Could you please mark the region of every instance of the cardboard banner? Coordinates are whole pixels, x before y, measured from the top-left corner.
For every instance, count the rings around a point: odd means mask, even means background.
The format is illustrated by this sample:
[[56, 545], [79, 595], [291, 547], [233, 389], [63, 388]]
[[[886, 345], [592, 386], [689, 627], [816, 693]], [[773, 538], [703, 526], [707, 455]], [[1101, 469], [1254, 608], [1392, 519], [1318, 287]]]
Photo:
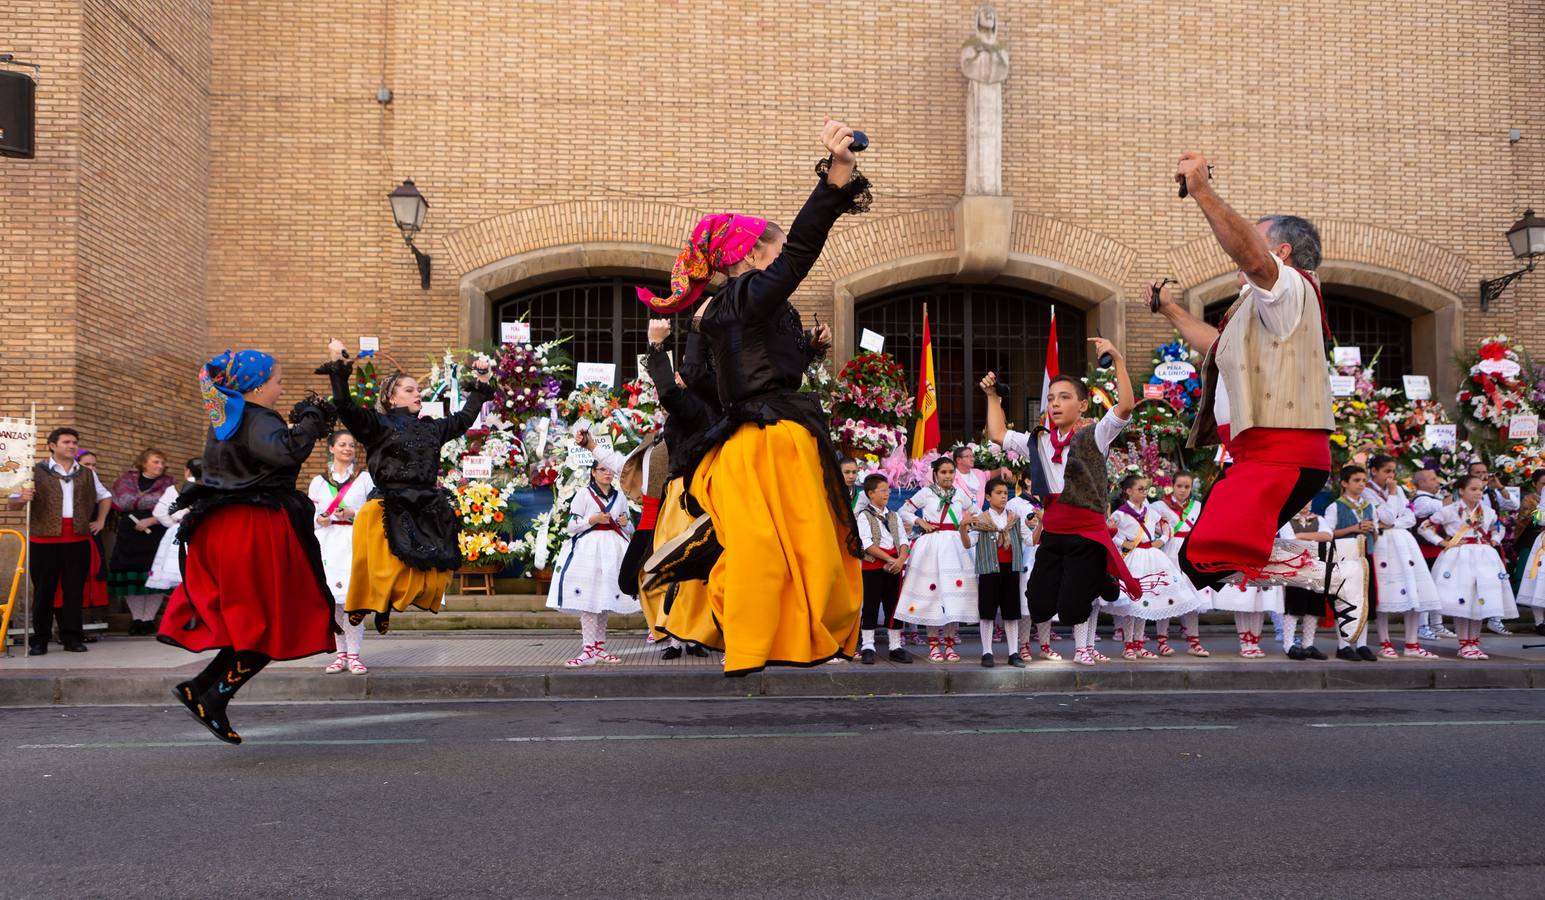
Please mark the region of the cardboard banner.
[[24, 488], [32, 484], [37, 438], [35, 423], [25, 419], [0, 417], [0, 494], [17, 494]]

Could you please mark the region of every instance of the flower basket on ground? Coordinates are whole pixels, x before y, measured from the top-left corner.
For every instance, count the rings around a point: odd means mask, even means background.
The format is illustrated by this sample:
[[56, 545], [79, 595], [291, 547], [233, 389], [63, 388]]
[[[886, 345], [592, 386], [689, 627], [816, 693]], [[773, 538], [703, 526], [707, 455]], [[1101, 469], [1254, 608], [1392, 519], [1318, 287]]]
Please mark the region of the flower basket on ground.
[[464, 483], [453, 488], [455, 509], [461, 523], [460, 546], [464, 567], [496, 567], [501, 569], [517, 558], [510, 534], [514, 511], [511, 499], [515, 490], [512, 485], [498, 485], [490, 481], [477, 480]]

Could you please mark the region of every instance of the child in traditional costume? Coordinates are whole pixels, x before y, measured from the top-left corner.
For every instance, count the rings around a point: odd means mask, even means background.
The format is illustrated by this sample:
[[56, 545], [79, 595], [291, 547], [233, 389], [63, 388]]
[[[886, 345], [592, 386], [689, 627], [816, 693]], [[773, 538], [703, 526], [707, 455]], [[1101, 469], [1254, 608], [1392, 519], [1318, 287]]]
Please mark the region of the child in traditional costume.
[[[1413, 474], [1412, 481], [1414, 490], [1411, 500], [1411, 509], [1417, 521], [1413, 532], [1419, 535], [1424, 523], [1444, 507], [1451, 499], [1443, 495], [1440, 475], [1431, 467], [1424, 467]], [[1423, 640], [1454, 639], [1457, 635], [1443, 624], [1442, 612], [1425, 613], [1425, 621], [1419, 631], [1419, 637]], [[1424, 561], [1430, 573], [1442, 548], [1422, 540], [1420, 545]]]
[[340, 421], [366, 450], [368, 470], [375, 486], [354, 520], [353, 564], [345, 607], [350, 623], [357, 624], [373, 612], [376, 631], [388, 633], [390, 613], [415, 606], [438, 614], [445, 591], [462, 561], [459, 543], [460, 527], [450, 492], [439, 484], [441, 447], [467, 433], [492, 395], [489, 370], [479, 370], [461, 410], [444, 418], [421, 417], [422, 402], [417, 380], [398, 371], [380, 379], [376, 404], [368, 409], [355, 404], [350, 391], [351, 362], [346, 359], [343, 342], [334, 340], [328, 345], [333, 359], [317, 371], [330, 377], [333, 401]]
[[[706, 515], [721, 551], [708, 576], [709, 605], [724, 634], [726, 676], [746, 675], [770, 664], [809, 666], [856, 652], [862, 603], [861, 548], [849, 492], [843, 482], [829, 434], [830, 421], [813, 394], [799, 392], [807, 366], [831, 347], [831, 330], [824, 325], [807, 332], [791, 297], [815, 264], [833, 225], [842, 214], [867, 209], [868, 184], [857, 172], [850, 128], [828, 119], [821, 138], [830, 155], [816, 166], [820, 179], [786, 234], [762, 218], [723, 214], [702, 219], [672, 269], [670, 295], [661, 299], [640, 288], [640, 298], [659, 312], [676, 312], [692, 306], [717, 272], [730, 276], [724, 286], [698, 308], [696, 329], [709, 340], [724, 418], [709, 434], [708, 447], [692, 475], [687, 490]], [[646, 572], [667, 570], [707, 541], [685, 541], [651, 556]]]
[[[1319, 620], [1327, 611], [1328, 596], [1322, 591], [1313, 591], [1299, 586], [1286, 586], [1283, 593], [1284, 636], [1288, 644], [1287, 657], [1296, 660], [1327, 660], [1325, 654], [1316, 647], [1314, 641]], [[1305, 504], [1301, 511], [1281, 528], [1278, 536], [1282, 538], [1314, 543], [1321, 548], [1321, 559], [1329, 555], [1333, 528], [1328, 520], [1314, 513], [1311, 504]], [[1300, 622], [1303, 633], [1299, 637]]]
[[1367, 622], [1372, 612], [1377, 609], [1379, 582], [1372, 576], [1371, 551], [1379, 536], [1379, 525], [1375, 503], [1365, 496], [1368, 480], [1366, 468], [1349, 464], [1341, 469], [1339, 477], [1341, 492], [1327, 514], [1334, 531], [1336, 567], [1351, 572], [1351, 580], [1362, 588], [1363, 602], [1359, 605], [1337, 604], [1338, 634], [1338, 658], [1349, 661], [1376, 661], [1377, 657], [1367, 646]]
[[968, 514], [960, 526], [964, 545], [973, 549], [978, 588], [978, 624], [982, 647], [981, 666], [989, 668], [994, 666], [994, 624], [998, 617], [1002, 617], [1010, 667], [1024, 668], [1027, 662], [1019, 651], [1019, 631], [1024, 605], [1024, 594], [1020, 587], [1020, 575], [1026, 568], [1023, 550], [1026, 541], [1024, 521], [1008, 508], [1010, 483], [996, 476], [985, 483], [984, 492], [987, 505], [981, 512]]
[[939, 456], [932, 462], [933, 484], [915, 493], [900, 509], [900, 519], [907, 533], [920, 532], [913, 540], [896, 618], [927, 628], [930, 662], [959, 662], [955, 624], [977, 619], [977, 576], [974, 560], [960, 540], [958, 530], [971, 509], [970, 500], [954, 488], [955, 465], [949, 456]]
[[613, 486], [614, 472], [599, 462], [593, 467], [589, 484], [575, 493], [570, 503], [566, 540], [556, 563], [546, 605], [552, 609], [580, 615], [582, 646], [579, 654], [565, 662], [565, 667], [576, 668], [602, 663], [615, 664], [622, 660], [606, 649], [607, 618], [610, 613], [630, 614], [640, 611], [637, 599], [619, 589], [618, 576], [633, 528], [624, 495]]
[[1481, 649], [1482, 621], [1490, 617], [1510, 618], [1517, 615], [1516, 603], [1497, 545], [1504, 533], [1495, 513], [1481, 501], [1485, 484], [1477, 476], [1465, 475], [1456, 480], [1455, 491], [1459, 499], [1432, 516], [1419, 531], [1424, 540], [1444, 548], [1432, 571], [1444, 614], [1453, 618], [1459, 638], [1460, 659], [1483, 660], [1489, 658]]
[[[1180, 472], [1173, 479], [1172, 490], [1156, 508], [1156, 513], [1168, 529], [1168, 535], [1161, 548], [1178, 569], [1181, 551], [1200, 513], [1201, 503], [1197, 495], [1196, 477], [1190, 472]], [[1211, 655], [1200, 640], [1199, 613], [1211, 608], [1210, 590], [1201, 590], [1197, 592], [1202, 604], [1198, 608], [1181, 616], [1181, 633], [1188, 647], [1187, 654], [1196, 657], [1207, 657]], [[1172, 615], [1159, 620], [1156, 626], [1156, 648], [1159, 656], [1170, 656], [1175, 652], [1168, 642], [1169, 625]]]
[[1028, 584], [1038, 546], [1042, 509], [1040, 505], [1028, 492], [1028, 479], [1023, 479], [1023, 489], [1008, 501], [1007, 508], [1020, 519], [1023, 542], [1021, 552], [1023, 567], [1020, 573], [1018, 592], [1021, 608], [1020, 642], [1019, 654], [1027, 661], [1031, 659], [1032, 646], [1038, 642], [1041, 658], [1053, 661], [1062, 661], [1062, 655], [1052, 648], [1052, 622], [1031, 623], [1028, 601]]
[[296, 659], [335, 650], [331, 598], [327, 589], [319, 548], [312, 527], [313, 505], [294, 485], [302, 466], [329, 424], [322, 408], [305, 400], [292, 411], [293, 427], [271, 408], [282, 392], [281, 373], [272, 356], [255, 350], [227, 351], [207, 363], [200, 371], [201, 391], [212, 428], [205, 446], [203, 478], [180, 496], [176, 509], [190, 510], [180, 527], [186, 550], [183, 583], [172, 593], [160, 627], [158, 639], [194, 652], [219, 651], [200, 674], [175, 686], [173, 693], [199, 723], [228, 744], [242, 742], [226, 714], [231, 698], [272, 660]]
[[884, 475], [872, 474], [864, 479], [858, 509], [858, 528], [866, 558], [863, 563], [864, 598], [861, 614], [860, 660], [864, 665], [872, 665], [875, 659], [875, 638], [882, 610], [888, 633], [889, 659], [906, 665], [912, 662], [912, 656], [902, 645], [901, 629], [897, 625], [896, 616], [902, 581], [901, 575], [909, 560], [910, 544], [899, 513], [888, 509], [890, 486]]
[[324, 668], [324, 674], [336, 674], [346, 671], [354, 675], [363, 675], [369, 671], [360, 658], [364, 625], [362, 621], [351, 621], [345, 610], [353, 570], [355, 519], [372, 494], [374, 483], [369, 472], [357, 465], [357, 442], [348, 431], [339, 429], [328, 438], [329, 462], [326, 470], [312, 479], [307, 493], [315, 507], [315, 531], [321, 549], [328, 587], [334, 600], [334, 616], [341, 630], [341, 649], [334, 660]]
[[1377, 522], [1381, 530], [1372, 550], [1373, 573], [1378, 601], [1377, 618], [1380, 644], [1379, 657], [1385, 659], [1399, 658], [1390, 637], [1389, 622], [1391, 615], [1400, 614], [1404, 617], [1404, 657], [1435, 658], [1434, 654], [1421, 646], [1418, 628], [1428, 612], [1441, 611], [1441, 603], [1417, 541], [1411, 530], [1416, 524], [1416, 518], [1397, 479], [1396, 459], [1379, 454], [1369, 461], [1370, 480], [1365, 493], [1375, 505]]
[[1106, 339], [1093, 339], [1096, 354], [1110, 353], [1115, 360], [1118, 388], [1116, 403], [1097, 424], [1081, 428], [1082, 416], [1088, 407], [1088, 388], [1072, 375], [1052, 378], [1046, 405], [1052, 428], [1041, 427], [1030, 433], [1009, 431], [995, 373], [989, 372], [980, 384], [987, 398], [987, 435], [1006, 450], [1030, 459], [1033, 492], [1045, 501], [1041, 534], [1028, 589], [1031, 618], [1036, 623], [1049, 622], [1054, 615], [1074, 628], [1075, 662], [1092, 666], [1099, 658], [1093, 647], [1091, 614], [1096, 600], [1103, 596], [1115, 599], [1117, 584], [1126, 588], [1130, 598], [1140, 598], [1143, 592], [1113, 544], [1107, 526], [1109, 491], [1105, 465], [1110, 446], [1126, 425], [1135, 402], [1125, 362], [1119, 350]]
[[1139, 599], [1126, 598], [1125, 621], [1121, 623], [1125, 640], [1123, 657], [1127, 659], [1151, 659], [1170, 649], [1160, 629], [1160, 654], [1147, 651], [1145, 633], [1148, 621], [1166, 623], [1170, 618], [1190, 616], [1195, 623], [1196, 611], [1206, 606], [1206, 602], [1163, 548], [1170, 539], [1169, 526], [1157, 507], [1146, 502], [1150, 481], [1141, 475], [1130, 474], [1121, 479], [1120, 488], [1126, 499], [1113, 513], [1118, 530], [1115, 540], [1122, 552], [1128, 570], [1143, 587], [1143, 595]]

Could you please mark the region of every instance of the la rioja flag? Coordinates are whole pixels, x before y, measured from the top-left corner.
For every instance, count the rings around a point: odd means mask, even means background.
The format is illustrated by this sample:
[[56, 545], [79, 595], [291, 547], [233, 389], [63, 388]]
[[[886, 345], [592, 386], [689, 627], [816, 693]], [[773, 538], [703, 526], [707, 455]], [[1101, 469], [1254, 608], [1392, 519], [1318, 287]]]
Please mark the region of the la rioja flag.
[[915, 405], [917, 418], [912, 441], [911, 458], [918, 459], [937, 448], [940, 442], [935, 372], [926, 304], [923, 310], [923, 324], [919, 387]]

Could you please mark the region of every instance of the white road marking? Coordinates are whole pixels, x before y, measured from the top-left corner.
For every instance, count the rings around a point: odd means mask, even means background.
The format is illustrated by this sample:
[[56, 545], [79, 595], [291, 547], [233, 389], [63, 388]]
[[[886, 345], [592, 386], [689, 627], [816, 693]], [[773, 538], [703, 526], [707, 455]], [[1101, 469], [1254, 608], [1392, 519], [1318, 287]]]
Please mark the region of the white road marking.
[[1447, 720], [1445, 721], [1383, 722], [1312, 723], [1306, 723], [1307, 727], [1316, 728], [1377, 727], [1440, 727], [1459, 726], [1464, 727], [1487, 726], [1534, 726], [1545, 725], [1545, 720], [1500, 720], [1478, 721], [1459, 721]]
[[702, 734], [646, 734], [622, 735], [543, 736], [511, 737], [493, 739], [497, 742], [528, 743], [563, 742], [632, 741], [681, 740], [717, 740], [852, 737], [860, 736], [860, 732], [788, 732], [784, 733], [724, 733]]
[[[226, 746], [211, 737], [210, 739], [199, 741], [124, 742], [67, 743], [18, 745], [17, 750], [98, 749], [149, 749], [195, 747], [213, 747]], [[425, 739], [347, 739], [325, 740], [281, 740], [263, 740], [260, 746], [330, 746], [416, 744], [426, 743]]]

